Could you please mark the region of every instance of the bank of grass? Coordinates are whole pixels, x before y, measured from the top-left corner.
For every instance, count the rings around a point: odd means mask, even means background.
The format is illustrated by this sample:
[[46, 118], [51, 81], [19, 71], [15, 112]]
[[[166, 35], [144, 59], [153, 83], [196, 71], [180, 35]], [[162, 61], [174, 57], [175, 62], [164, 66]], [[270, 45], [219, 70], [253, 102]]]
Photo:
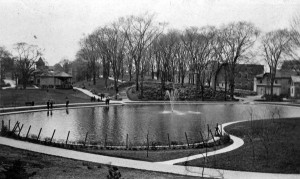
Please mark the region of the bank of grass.
[[217, 146], [205, 148], [195, 148], [177, 149], [173, 149], [153, 150], [149, 150], [148, 153], [148, 157], [147, 154], [147, 150], [104, 150], [86, 149], [82, 149], [83, 151], [93, 153], [104, 155], [117, 157], [130, 159], [147, 161], [156, 162], [164, 161], [169, 160], [186, 157], [199, 154], [216, 150], [223, 148], [231, 144], [231, 142], [229, 143]]
[[[5, 172], [4, 168], [11, 167], [15, 161], [20, 160], [24, 168], [26, 173], [30, 174], [35, 173], [31, 178], [62, 178], [66, 179], [71, 178], [93, 178], [106, 179], [109, 172], [109, 167], [111, 166], [106, 165], [64, 158], [47, 155], [24, 150], [22, 150], [2, 145], [0, 145], [0, 178], [5, 178], [4, 172]], [[140, 170], [118, 167], [118, 171], [121, 173], [121, 177], [124, 178], [169, 178], [171, 179], [176, 178], [180, 179], [187, 178], [197, 178], [172, 174], [163, 173]], [[25, 178], [24, 172], [20, 178]]]
[[0, 90], [0, 107], [7, 107], [24, 106], [26, 102], [30, 102], [34, 101], [35, 106], [36, 105], [46, 105], [46, 103], [49, 99], [53, 99], [56, 105], [57, 104], [64, 104], [67, 96], [71, 104], [72, 103], [78, 103], [89, 102], [90, 98], [86, 95], [79, 91], [70, 89], [69, 90], [57, 89], [49, 89], [48, 91], [44, 89], [27, 89], [23, 90], [17, 89], [7, 89], [5, 90]]
[[[107, 84], [108, 88], [106, 88], [105, 83], [105, 79], [103, 78], [98, 78], [97, 80], [96, 78], [96, 83], [94, 86], [93, 81], [88, 81], [86, 80], [77, 82], [72, 86], [83, 88], [88, 90], [94, 93], [95, 94], [103, 93], [106, 95], [112, 96], [116, 94], [114, 87], [114, 81], [109, 79], [107, 80]], [[130, 86], [134, 84], [133, 80], [132, 82], [130, 82], [118, 83], [119, 87], [119, 91], [121, 91]]]
[[236, 150], [223, 154], [210, 157], [205, 165], [203, 159], [194, 160], [185, 163], [185, 165], [196, 166], [203, 166], [222, 169], [246, 171], [259, 172], [282, 173], [300, 173], [300, 118], [288, 118], [286, 119], [260, 120], [251, 122], [250, 121], [234, 124], [226, 127], [225, 130], [229, 133], [239, 137], [243, 139], [245, 143], [243, 146]]

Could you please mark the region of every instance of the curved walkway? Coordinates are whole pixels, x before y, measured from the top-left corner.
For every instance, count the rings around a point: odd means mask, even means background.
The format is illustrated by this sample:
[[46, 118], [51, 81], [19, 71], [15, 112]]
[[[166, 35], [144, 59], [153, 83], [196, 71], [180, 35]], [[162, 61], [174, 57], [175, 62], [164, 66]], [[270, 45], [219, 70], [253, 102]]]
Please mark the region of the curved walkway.
[[[101, 97], [97, 95], [92, 93], [91, 91], [84, 89], [76, 87], [72, 87], [77, 90], [78, 90], [87, 95], [91, 97], [96, 97], [97, 100], [99, 98], [100, 100]], [[113, 100], [111, 100], [115, 103], [125, 104], [124, 103], [123, 101]], [[107, 99], [105, 97], [104, 96], [103, 100]]]
[[8, 146], [31, 151], [50, 155], [67, 158], [86, 161], [104, 164], [108, 164], [120, 167], [132, 168], [137, 169], [159, 172], [177, 174], [181, 175], [196, 176], [210, 177], [217, 178], [228, 178], [233, 179], [238, 178], [270, 178], [274, 179], [279, 178], [295, 179], [300, 177], [296, 174], [277, 174], [267, 173], [247, 172], [227, 170], [206, 168], [194, 167], [188, 166], [170, 165], [162, 163], [155, 163], [144, 161], [140, 161], [100, 155], [82, 152], [42, 145], [30, 143], [28, 142], [15, 140], [10, 138], [0, 137], [0, 144]]
[[[157, 162], [157, 163], [161, 163], [166, 164], [173, 165], [177, 163], [180, 163], [188, 161], [202, 158], [208, 156], [206, 157], [211, 156], [228, 152], [236, 149], [240, 147], [244, 144], [244, 141], [241, 139], [235, 136], [231, 135], [229, 135], [233, 142], [234, 143], [226, 147], [219, 150], [214, 151], [210, 152], [207, 153], [207, 155], [203, 153], [201, 154], [185, 157], [177, 159], [166, 161], [161, 162]], [[236, 121], [234, 122], [226, 123], [222, 125], [222, 131], [224, 131], [224, 127], [236, 123], [241, 122], [243, 121]]]

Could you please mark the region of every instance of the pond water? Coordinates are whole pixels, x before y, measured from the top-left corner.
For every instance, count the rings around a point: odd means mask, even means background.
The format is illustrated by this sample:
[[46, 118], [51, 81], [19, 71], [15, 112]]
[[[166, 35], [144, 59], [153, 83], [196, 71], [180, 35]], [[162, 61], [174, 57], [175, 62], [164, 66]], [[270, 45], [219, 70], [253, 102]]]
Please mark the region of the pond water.
[[221, 124], [227, 122], [242, 120], [250, 120], [252, 114], [253, 119], [261, 119], [283, 117], [300, 117], [300, 111], [298, 107], [293, 107], [269, 105], [257, 104], [253, 105], [245, 104], [174, 104], [174, 111], [171, 110], [171, 106], [167, 104], [149, 104], [145, 105], [129, 104], [122, 106], [96, 107], [92, 107], [63, 110], [54, 110], [51, 112], [44, 111], [38, 112], [31, 112], [7, 115], [0, 116], [7, 126], [9, 119], [11, 124], [10, 129], [18, 121], [24, 125], [21, 135], [25, 136], [30, 124], [31, 126], [30, 134], [29, 136], [33, 134], [37, 136], [40, 129], [42, 127], [41, 138], [51, 137], [54, 129], [56, 129], [54, 137], [55, 141], [65, 140], [69, 130], [70, 132], [69, 141], [83, 141], [88, 131], [88, 142], [95, 142], [103, 144], [105, 137], [107, 137], [107, 141], [115, 145], [124, 145], [128, 133], [129, 142], [133, 145], [145, 144], [147, 139], [148, 134], [150, 142], [159, 142], [163, 144], [168, 144], [168, 134], [171, 141], [186, 143], [185, 132], [190, 142], [196, 142], [200, 141], [200, 130], [204, 136], [207, 136], [207, 123], [213, 131], [217, 123]]

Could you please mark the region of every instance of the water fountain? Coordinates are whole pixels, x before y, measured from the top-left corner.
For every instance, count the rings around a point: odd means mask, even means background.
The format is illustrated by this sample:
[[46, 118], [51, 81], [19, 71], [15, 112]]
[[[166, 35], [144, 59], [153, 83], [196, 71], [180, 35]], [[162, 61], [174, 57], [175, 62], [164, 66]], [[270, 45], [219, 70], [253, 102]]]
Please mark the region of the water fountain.
[[178, 96], [178, 90], [176, 89], [172, 90], [169, 91], [168, 89], [166, 92], [166, 96], [168, 96], [170, 100], [171, 110], [171, 112], [174, 112], [174, 103], [178, 98], [179, 94]]
[[190, 111], [192, 110], [186, 111], [182, 111], [176, 110], [174, 109], [174, 105], [179, 97], [179, 93], [177, 89], [173, 89], [175, 90], [167, 90], [166, 92], [166, 96], [168, 96], [170, 101], [171, 111], [163, 111], [164, 114], [168, 114], [170, 113], [178, 115], [184, 115], [188, 113], [193, 114], [201, 114], [201, 112], [195, 111]]

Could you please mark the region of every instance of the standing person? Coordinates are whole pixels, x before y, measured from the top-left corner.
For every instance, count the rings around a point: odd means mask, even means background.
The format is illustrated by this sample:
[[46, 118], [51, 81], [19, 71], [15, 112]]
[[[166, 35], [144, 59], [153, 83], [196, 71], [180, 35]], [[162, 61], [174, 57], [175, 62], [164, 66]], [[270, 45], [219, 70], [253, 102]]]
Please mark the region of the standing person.
[[48, 100], [47, 103], [47, 108], [49, 111], [50, 105], [50, 100]]
[[50, 107], [52, 111], [53, 108], [53, 100], [51, 98], [50, 103]]
[[67, 108], [69, 104], [69, 100], [67, 96], [66, 98], [66, 106]]
[[108, 104], [109, 106], [110, 97], [108, 95], [106, 98], [106, 102], [105, 100], [107, 106]]

